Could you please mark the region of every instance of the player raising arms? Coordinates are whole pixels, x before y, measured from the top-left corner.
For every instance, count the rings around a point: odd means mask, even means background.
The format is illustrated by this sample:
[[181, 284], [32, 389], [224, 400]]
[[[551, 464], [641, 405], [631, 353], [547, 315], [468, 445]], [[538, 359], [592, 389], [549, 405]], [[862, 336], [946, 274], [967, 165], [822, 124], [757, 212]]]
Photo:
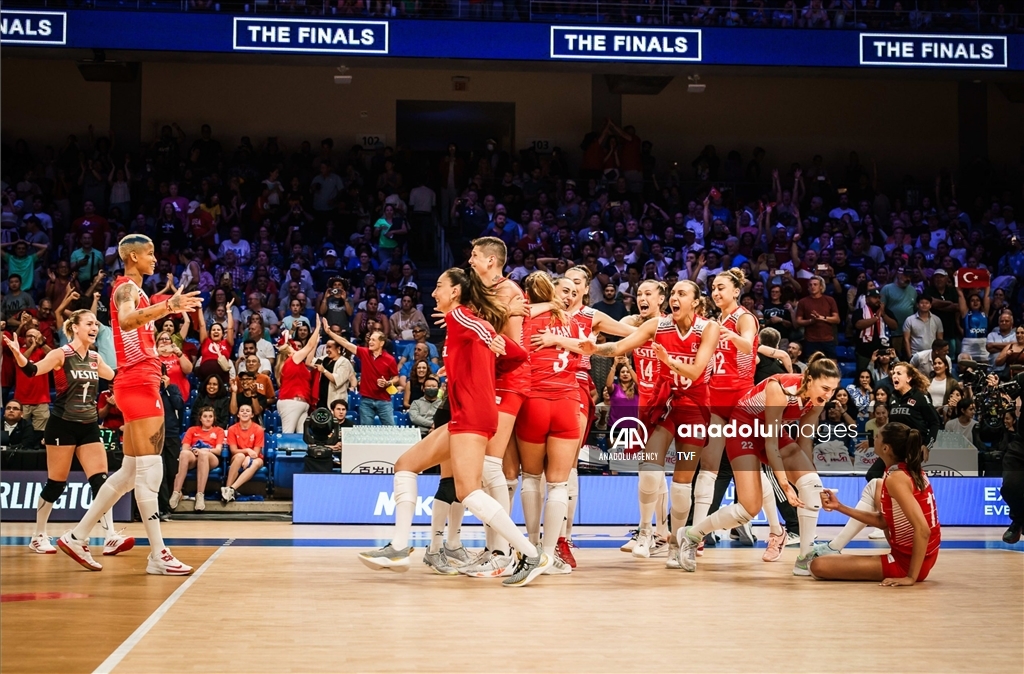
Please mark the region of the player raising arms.
[[909, 586], [926, 579], [937, 558], [941, 540], [941, 535], [933, 490], [921, 467], [925, 452], [920, 431], [898, 422], [888, 422], [875, 437], [875, 454], [884, 461], [886, 472], [879, 491], [880, 512], [868, 512], [841, 504], [835, 494], [827, 491], [822, 493], [822, 506], [829, 511], [836, 510], [865, 524], [884, 529], [891, 546], [890, 554], [877, 556], [835, 555], [817, 557], [810, 563], [810, 572], [816, 579], [833, 580], [881, 581], [882, 586]]
[[[733, 268], [715, 275], [712, 285], [711, 297], [720, 311], [721, 338], [715, 355], [714, 385], [711, 390], [711, 424], [722, 427], [731, 419], [738, 403], [753, 388], [759, 325], [756, 316], [737, 303], [747, 279], [741, 269]], [[701, 469], [694, 484], [694, 523], [706, 519], [713, 497], [715, 484], [725, 445], [725, 438], [720, 435], [709, 439], [701, 458]], [[771, 532], [763, 558], [766, 562], [779, 560], [786, 541], [785, 533], [780, 524], [774, 500], [774, 490], [766, 475], [762, 475], [763, 508], [768, 516]], [[702, 555], [704, 544], [704, 540], [698, 545], [697, 555]]]
[[153, 275], [157, 263], [152, 240], [143, 235], [131, 234], [121, 240], [117, 250], [124, 265], [124, 274], [113, 283], [110, 309], [114, 343], [118, 362], [118, 374], [113, 386], [118, 405], [124, 415], [123, 439], [124, 459], [121, 469], [110, 476], [77, 527], [60, 538], [58, 545], [71, 557], [90, 570], [99, 570], [99, 565], [91, 559], [87, 545], [88, 534], [100, 517], [124, 494], [134, 488], [135, 496], [151, 547], [146, 573], [157, 575], [189, 575], [193, 568], [178, 561], [164, 545], [158, 514], [157, 494], [163, 479], [162, 451], [165, 437], [164, 418], [160, 394], [161, 368], [154, 341], [154, 322], [172, 313], [186, 313], [200, 308], [202, 304], [197, 292], [183, 294], [181, 288], [165, 301], [153, 306], [141, 288], [144, 275]]
[[[670, 394], [668, 405], [648, 440], [639, 472], [641, 531], [632, 552], [635, 557], [649, 557], [653, 541], [650, 523], [657, 504], [667, 452], [674, 442], [677, 458], [674, 468], [670, 498], [673, 530], [685, 527], [691, 504], [691, 483], [705, 440], [710, 414], [708, 386], [712, 370], [711, 361], [719, 340], [719, 325], [702, 317], [704, 301], [700, 288], [694, 282], [687, 280], [676, 283], [669, 298], [671, 316], [647, 321], [631, 335], [617, 342], [598, 346], [588, 341], [578, 344], [583, 352], [609, 357], [624, 355], [652, 340], [660, 362], [659, 385], [667, 387]], [[669, 567], [676, 565], [675, 559], [669, 559]]]
[[444, 355], [448, 380], [448, 395], [451, 419], [447, 426], [447, 443], [439, 442], [441, 434], [431, 433], [425, 441], [438, 434], [435, 441], [417, 443], [396, 462], [394, 497], [396, 513], [395, 537], [385, 548], [360, 553], [359, 560], [372, 569], [407, 570], [411, 551], [408, 541], [417, 494], [417, 473], [450, 458], [458, 500], [482, 522], [490, 526], [519, 552], [520, 559], [511, 576], [502, 583], [508, 586], [525, 586], [552, 565], [551, 559], [522, 535], [498, 502], [481, 489], [483, 464], [487, 442], [497, 432], [498, 408], [492, 393], [495, 389], [495, 355], [509, 354], [496, 362], [504, 371], [518, 368], [527, 356], [522, 348], [497, 334], [492, 325], [502, 328], [507, 319], [505, 309], [499, 306], [493, 294], [473, 275], [456, 268], [442, 274], [433, 293], [438, 308], [445, 316], [447, 335]]
[[[524, 404], [514, 427], [523, 471], [522, 505], [530, 540], [536, 545], [540, 540], [540, 522], [542, 505], [541, 484], [543, 477], [547, 482], [547, 499], [544, 508], [544, 550], [551, 557], [566, 544], [560, 534], [569, 506], [568, 479], [578, 457], [580, 425], [578, 416], [580, 389], [576, 376], [580, 356], [558, 346], [546, 347], [531, 343], [534, 335], [547, 333], [566, 339], [580, 339], [579, 327], [567, 313], [578, 294], [571, 279], [559, 279], [557, 289], [545, 271], [531, 273], [524, 282], [533, 309], [542, 306], [550, 308], [527, 321], [524, 327], [525, 338], [531, 342], [530, 396]], [[560, 553], [547, 573], [566, 574], [573, 570], [568, 560]]]
[[[76, 454], [86, 474], [94, 500], [106, 479], [107, 464], [106, 453], [99, 434], [97, 407], [97, 390], [100, 379], [111, 380], [115, 373], [93, 348], [100, 326], [94, 314], [87, 310], [77, 310], [63, 323], [63, 330], [70, 342], [61, 348], [52, 350], [38, 362], [32, 363], [21, 353], [16, 336], [12, 339], [3, 338], [12, 353], [16, 363], [26, 376], [44, 376], [53, 370], [57, 396], [44, 433], [47, 463], [47, 481], [42, 490], [37, 505], [36, 529], [29, 545], [31, 551], [42, 554], [55, 554], [56, 550], [45, 530], [54, 504], [64, 491], [73, 459]], [[105, 534], [104, 555], [114, 555], [132, 549], [135, 538], [121, 536], [114, 531], [110, 509], [103, 512], [101, 522]]]
[[[737, 497], [735, 502], [693, 525], [679, 536], [679, 565], [686, 571], [695, 571], [697, 545], [712, 531], [737, 527], [749, 522], [763, 506], [760, 464], [769, 464], [789, 503], [797, 507], [800, 533], [800, 553], [793, 571], [794, 575], [810, 575], [808, 565], [811, 559], [818, 514], [821, 504], [821, 481], [810, 459], [814, 432], [797, 432], [799, 440], [794, 440], [783, 425], [799, 421], [798, 431], [816, 428], [819, 415], [840, 383], [840, 372], [835, 362], [816, 353], [809, 360], [804, 374], [782, 374], [769, 377], [756, 386], [740, 402], [732, 417], [738, 429], [745, 426], [755, 430], [755, 419], [762, 428], [759, 432], [727, 438], [726, 451], [733, 468]], [[796, 486], [799, 498], [790, 484], [791, 478]]]

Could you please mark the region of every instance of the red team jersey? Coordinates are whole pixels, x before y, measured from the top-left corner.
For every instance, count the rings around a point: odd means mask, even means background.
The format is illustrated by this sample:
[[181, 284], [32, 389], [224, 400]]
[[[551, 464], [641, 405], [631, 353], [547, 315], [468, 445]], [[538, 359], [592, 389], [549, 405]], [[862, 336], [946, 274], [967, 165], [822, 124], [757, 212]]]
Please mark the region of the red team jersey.
[[[530, 351], [530, 394], [552, 400], [562, 399], [566, 397], [576, 400], [580, 386], [576, 378], [576, 374], [581, 356], [557, 347], [546, 347]], [[578, 323], [572, 320], [566, 325], [552, 323], [552, 313], [546, 312], [524, 322], [524, 341], [529, 344], [533, 335], [546, 331], [553, 334], [573, 339], [585, 339]]]
[[498, 409], [495, 395], [496, 387], [496, 365], [500, 364], [503, 372], [518, 368], [525, 361], [526, 353], [517, 345], [506, 340], [506, 356], [496, 361], [496, 356], [488, 347], [496, 334], [492, 327], [465, 307], [459, 306], [445, 315], [447, 334], [443, 354], [448, 382], [448, 392], [451, 415], [449, 433], [473, 433], [490, 438], [497, 431]]
[[[694, 318], [694, 323], [684, 336], [671, 317], [661, 318], [658, 326], [655, 341], [663, 346], [671, 357], [677, 358], [688, 364], [693, 364], [701, 343], [703, 332], [709, 322], [700, 316]], [[660, 378], [667, 382], [675, 405], [687, 398], [707, 405], [708, 385], [713, 372], [712, 363], [710, 359], [702, 377], [697, 380], [691, 380], [678, 374], [667, 366], [660, 369]]]
[[[154, 326], [152, 322], [133, 330], [126, 331], [120, 328], [117, 304], [113, 300], [110, 304], [111, 325], [117, 362], [117, 382], [120, 388], [129, 382], [133, 385], [158, 386], [161, 376], [160, 360], [155, 347], [155, 339]], [[138, 310], [150, 307], [149, 297], [128, 276], [121, 276], [114, 281], [111, 291], [111, 297], [115, 296], [118, 289], [121, 285], [128, 283], [135, 285], [139, 295]]]
[[[571, 317], [571, 318], [578, 328], [581, 339], [587, 339], [593, 334], [593, 322], [596, 311], [592, 307], [584, 306]], [[590, 381], [589, 372], [591, 368], [590, 355], [580, 355], [576, 371], [576, 378], [588, 387]]]
[[[530, 365], [528, 357], [519, 367], [509, 371], [499, 372], [496, 381], [496, 390], [501, 391], [510, 391], [526, 397], [530, 391]], [[501, 279], [494, 289], [504, 283], [510, 284], [516, 291], [522, 295], [525, 303], [529, 305], [528, 297], [517, 284], [509, 279]], [[525, 320], [520, 336], [519, 346], [527, 350], [525, 339]]]
[[[914, 528], [896, 500], [890, 494], [887, 487], [888, 476], [900, 471], [911, 474], [903, 462], [889, 468], [882, 483], [880, 497], [881, 512], [886, 522], [891, 550], [890, 554], [883, 557], [884, 577], [905, 577], [909, 571], [914, 539]], [[932, 487], [929, 482], [924, 489], [920, 489], [914, 484], [913, 488], [914, 496], [924, 515], [930, 534], [925, 556], [918, 579], [923, 581], [934, 564], [941, 542], [941, 530], [937, 515], [936, 504]]]
[[765, 421], [766, 403], [766, 389], [771, 381], [778, 381], [787, 395], [787, 405], [782, 414], [782, 420], [786, 421], [799, 420], [811, 407], [811, 401], [801, 404], [796, 392], [800, 386], [803, 374], [795, 373], [786, 373], [771, 376], [755, 386], [739, 403], [737, 412], [741, 415], [750, 419], [757, 418]]
[[[759, 340], [755, 331], [751, 354], [740, 353], [734, 342], [723, 337], [719, 339], [719, 344], [714, 357], [715, 390], [741, 391], [745, 393], [753, 387], [757, 348]], [[720, 322], [722, 326], [738, 334], [738, 325], [740, 317], [745, 314], [751, 315], [757, 325], [757, 318], [745, 308], [741, 306], [727, 316], [723, 316]]]

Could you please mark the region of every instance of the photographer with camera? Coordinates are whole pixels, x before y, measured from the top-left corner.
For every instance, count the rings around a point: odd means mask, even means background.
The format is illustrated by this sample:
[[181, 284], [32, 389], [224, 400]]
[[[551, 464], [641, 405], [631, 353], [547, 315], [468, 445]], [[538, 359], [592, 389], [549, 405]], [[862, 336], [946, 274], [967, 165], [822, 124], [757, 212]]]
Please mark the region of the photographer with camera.
[[[1020, 541], [1024, 524], [1024, 435], [1021, 435], [1016, 410], [1016, 401], [1021, 398], [1024, 387], [1024, 373], [1020, 373], [1008, 383], [1000, 384], [998, 375], [989, 374], [986, 379], [988, 386], [998, 393], [999, 397], [1010, 404], [1000, 409], [998, 418], [1004, 428], [1008, 428], [1006, 416], [1011, 416], [1017, 429], [1015, 441], [1005, 437], [1005, 452], [1002, 459], [1002, 475], [1003, 481], [1000, 491], [1002, 497], [1009, 507], [1011, 524], [1004, 533], [1002, 538], [1005, 543], [1012, 545]], [[991, 421], [992, 416], [983, 410], [981, 425], [995, 426]]]
[[[310, 473], [330, 473], [333, 469], [333, 452], [341, 452], [341, 427], [352, 427], [351, 421], [337, 418], [344, 402], [340, 400], [335, 401], [334, 413], [323, 407], [318, 408], [305, 419], [303, 431], [303, 440], [307, 445], [307, 453], [305, 459], [303, 472]], [[347, 404], [344, 409], [347, 413]]]

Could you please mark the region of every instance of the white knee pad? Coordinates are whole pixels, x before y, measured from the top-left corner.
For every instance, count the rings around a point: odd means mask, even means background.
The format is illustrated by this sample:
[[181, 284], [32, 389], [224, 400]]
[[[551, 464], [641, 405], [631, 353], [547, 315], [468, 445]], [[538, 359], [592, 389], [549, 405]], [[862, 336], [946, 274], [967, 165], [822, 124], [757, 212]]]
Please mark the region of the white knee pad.
[[874, 478], [868, 482], [862, 491], [861, 497], [861, 501], [872, 506], [872, 511], [874, 508], [875, 498], [877, 491], [878, 485], [882, 482], [882, 478]]
[[665, 485], [666, 480], [663, 468], [655, 464], [649, 463], [645, 463], [640, 466], [639, 479], [639, 498], [642, 503], [655, 503], [661, 490]]
[[502, 460], [497, 457], [485, 456], [483, 465], [482, 480], [484, 487], [489, 491], [493, 489], [506, 488], [506, 482], [502, 468]]
[[504, 512], [498, 502], [481, 490], [479, 489], [474, 491], [462, 499], [462, 504], [482, 522], [489, 525], [497, 514]]
[[547, 485], [547, 499], [548, 503], [557, 502], [565, 503], [567, 507], [569, 501], [568, 484], [567, 482], [555, 483], [549, 483]]
[[740, 526], [747, 524], [754, 518], [740, 503], [736, 502], [730, 507], [734, 508], [733, 514], [736, 518]]
[[542, 474], [531, 474], [523, 472], [521, 492], [526, 493], [537, 493], [541, 492], [541, 487], [543, 476]]
[[795, 485], [797, 489], [799, 498], [804, 504], [806, 510], [818, 511], [821, 507], [821, 501], [822, 483], [819, 475], [815, 473], [811, 473], [803, 476], [796, 481]]
[[124, 456], [121, 468], [113, 473], [109, 475], [104, 485], [113, 488], [119, 497], [124, 494], [132, 490], [135, 486], [137, 467], [137, 462], [136, 457], [128, 456]]
[[713, 498], [715, 481], [718, 473], [703, 469], [698, 473], [693, 490], [694, 498], [696, 502], [710, 504]]
[[567, 484], [568, 493], [570, 499], [574, 499], [578, 496], [579, 490], [579, 480], [577, 468], [573, 467], [570, 471], [570, 473]]
[[163, 468], [162, 457], [155, 455], [144, 456], [136, 457], [135, 486], [138, 498], [139, 492], [148, 492], [154, 494], [158, 494], [163, 477]]
[[394, 499], [396, 504], [406, 502], [415, 502], [417, 497], [417, 474], [410, 471], [399, 471], [394, 474], [393, 485], [394, 483]]

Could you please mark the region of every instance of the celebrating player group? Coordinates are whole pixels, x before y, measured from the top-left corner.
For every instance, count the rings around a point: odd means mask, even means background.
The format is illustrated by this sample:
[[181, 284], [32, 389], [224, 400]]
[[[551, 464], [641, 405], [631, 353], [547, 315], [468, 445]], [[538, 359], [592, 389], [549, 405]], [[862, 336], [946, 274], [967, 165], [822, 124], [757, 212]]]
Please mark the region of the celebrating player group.
[[[394, 466], [395, 533], [388, 546], [358, 554], [360, 561], [373, 570], [408, 571], [413, 548], [409, 541], [417, 495], [417, 475], [440, 463], [443, 477], [434, 503], [461, 503], [486, 525], [486, 548], [472, 557], [450, 533], [458, 528], [462, 509], [438, 508], [433, 519], [434, 540], [422, 561], [439, 574], [503, 578], [504, 586], [525, 586], [540, 576], [570, 574], [576, 566], [570, 534], [578, 487], [575, 465], [594, 415], [593, 384], [588, 372], [590, 356], [633, 356], [640, 415], [648, 439], [638, 466], [640, 519], [637, 537], [622, 549], [641, 559], [668, 551], [667, 568], [694, 572], [708, 534], [748, 524], [763, 508], [771, 526], [764, 562], [779, 561], [786, 539], [775, 503], [776, 490], [798, 511], [800, 551], [792, 573], [824, 579], [875, 580], [894, 587], [923, 580], [937, 557], [939, 536], [932, 491], [921, 471], [923, 449], [919, 435], [898, 423], [876, 437], [876, 453], [887, 465], [886, 477], [872, 485], [867, 505], [849, 509], [823, 487], [812, 460], [813, 427], [840, 384], [838, 364], [816, 353], [803, 374], [776, 374], [755, 385], [754, 372], [759, 352], [771, 356], [772, 349], [758, 345], [758, 318], [737, 303], [746, 279], [738, 268], [715, 275], [708, 298], [694, 281], [682, 280], [670, 289], [658, 281], [644, 281], [637, 290], [638, 315], [618, 321], [586, 304], [591, 272], [576, 266], [557, 279], [536, 271], [519, 286], [502, 276], [507, 251], [501, 239], [486, 237], [475, 240], [467, 271], [452, 268], [440, 275], [433, 295], [447, 331], [444, 354], [449, 419], [406, 452]], [[824, 544], [814, 545], [820, 508], [844, 512], [856, 522], [879, 526], [889, 535], [893, 553], [885, 556], [841, 556]], [[736, 486], [736, 502], [708, 515], [723, 451], [731, 463]], [[522, 508], [528, 534], [524, 536], [509, 516], [520, 474]], [[724, 433], [725, 424], [769, 432]], [[666, 482], [666, 461], [675, 452], [670, 490]], [[621, 338], [599, 345], [598, 334]], [[448, 542], [440, 542], [448, 516]]]

